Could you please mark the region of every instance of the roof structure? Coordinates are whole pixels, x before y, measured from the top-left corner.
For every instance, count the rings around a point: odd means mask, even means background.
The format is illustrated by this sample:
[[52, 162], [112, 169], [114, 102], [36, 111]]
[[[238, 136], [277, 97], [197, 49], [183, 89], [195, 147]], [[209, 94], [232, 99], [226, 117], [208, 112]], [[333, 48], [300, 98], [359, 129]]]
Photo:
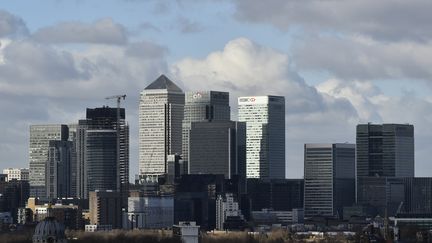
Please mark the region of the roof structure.
[[183, 92], [177, 85], [164, 75], [163, 74], [145, 88], [145, 90], [158, 89], [165, 89], [169, 91], [176, 92]]

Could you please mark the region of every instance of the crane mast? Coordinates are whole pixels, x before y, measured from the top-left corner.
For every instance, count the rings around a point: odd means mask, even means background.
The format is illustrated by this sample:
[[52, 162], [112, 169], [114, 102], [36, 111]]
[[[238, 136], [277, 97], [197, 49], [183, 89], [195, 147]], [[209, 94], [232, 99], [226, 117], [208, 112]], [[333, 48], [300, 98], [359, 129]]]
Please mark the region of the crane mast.
[[115, 96], [111, 96], [104, 98], [108, 100], [111, 99], [116, 99], [117, 101], [117, 107], [116, 122], [117, 142], [117, 149], [116, 153], [117, 155], [117, 159], [116, 168], [117, 170], [116, 175], [117, 173], [116, 183], [117, 191], [121, 193], [122, 197], [123, 195], [122, 188], [120, 179], [120, 104], [122, 99], [125, 100], [126, 96], [127, 95], [113, 95]]

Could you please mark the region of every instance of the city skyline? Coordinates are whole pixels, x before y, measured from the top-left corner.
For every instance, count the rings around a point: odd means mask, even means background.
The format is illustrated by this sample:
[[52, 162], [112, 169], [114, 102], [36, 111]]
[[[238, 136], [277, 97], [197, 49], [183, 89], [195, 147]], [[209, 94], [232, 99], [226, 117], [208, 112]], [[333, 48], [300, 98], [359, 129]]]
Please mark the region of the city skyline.
[[[1, 118], [0, 162], [4, 167], [28, 167], [29, 124], [68, 124], [82, 118], [86, 107], [115, 106], [114, 102], [103, 100], [107, 95], [127, 93], [128, 98], [124, 104], [131, 130], [131, 175], [138, 174], [138, 108], [139, 92], [163, 72], [185, 91], [210, 90], [230, 92], [230, 103], [233, 120], [237, 120], [237, 97], [253, 95], [281, 95], [286, 97], [286, 177], [299, 178], [303, 173], [303, 143], [355, 142], [355, 126], [362, 123], [409, 123], [415, 126], [416, 176], [431, 176], [432, 167], [428, 161], [429, 141], [432, 135], [428, 128], [431, 122], [432, 100], [429, 81], [432, 77], [427, 56], [431, 51], [431, 34], [428, 27], [430, 3], [422, 1], [389, 3], [383, 2], [342, 3], [328, 2], [294, 4], [298, 14], [284, 15], [284, 11], [293, 11], [288, 4], [277, 8], [271, 3], [263, 7], [259, 1], [246, 2], [240, 1], [205, 1], [198, 3], [191, 1], [162, 2], [158, 1], [97, 1], [90, 3], [83, 1], [54, 1], [44, 10], [35, 3], [17, 1], [1, 5], [0, 20], [4, 24], [0, 31], [0, 111], [6, 115]], [[375, 25], [370, 26], [366, 20], [358, 17], [365, 13]], [[335, 9], [335, 14], [326, 15], [326, 9]], [[391, 16], [397, 16], [406, 21], [401, 25], [398, 20]], [[419, 18], [410, 18], [408, 13], [415, 14]], [[40, 16], [47, 11], [54, 14]]]

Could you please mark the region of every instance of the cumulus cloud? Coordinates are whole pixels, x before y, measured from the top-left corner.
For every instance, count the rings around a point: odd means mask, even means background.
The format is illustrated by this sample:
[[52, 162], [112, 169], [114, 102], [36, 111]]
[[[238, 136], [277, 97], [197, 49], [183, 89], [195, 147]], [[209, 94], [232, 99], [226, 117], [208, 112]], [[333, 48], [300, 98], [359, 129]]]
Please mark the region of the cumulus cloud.
[[79, 22], [66, 22], [60, 23], [54, 26], [46, 27], [39, 29], [33, 34], [33, 38], [39, 42], [50, 43], [85, 43], [108, 44], [115, 44], [117, 45], [126, 44], [128, 40], [126, 29], [121, 25], [109, 18], [105, 18], [96, 21], [90, 24]]
[[20, 18], [8, 12], [1, 10], [0, 11], [0, 37], [11, 37], [18, 36], [27, 35], [29, 31], [28, 30], [23, 20]]
[[432, 60], [428, 57], [432, 55], [432, 47], [431, 42], [424, 43], [408, 42], [400, 42], [388, 43], [376, 41], [372, 39], [356, 36], [347, 36], [343, 37], [329, 36], [315, 36], [304, 38], [291, 48], [298, 68], [304, 70], [325, 70], [342, 79], [356, 80], [391, 79], [411, 79], [432, 80], [432, 72], [430, 68]]
[[422, 42], [430, 40], [432, 36], [432, 31], [428, 24], [432, 21], [432, 15], [429, 13], [432, 8], [432, 2], [425, 0], [415, 0], [411, 1], [397, 0], [386, 0], [376, 1], [372, 0], [352, 1], [314, 0], [307, 1], [285, 0], [271, 0], [267, 1], [255, 0], [232, 0], [236, 7], [236, 15], [238, 19], [245, 21], [261, 23], [269, 23], [283, 30], [287, 30], [292, 27], [296, 27], [300, 26], [315, 31], [334, 31], [366, 35], [380, 40], [391, 41], [398, 41], [409, 40]]

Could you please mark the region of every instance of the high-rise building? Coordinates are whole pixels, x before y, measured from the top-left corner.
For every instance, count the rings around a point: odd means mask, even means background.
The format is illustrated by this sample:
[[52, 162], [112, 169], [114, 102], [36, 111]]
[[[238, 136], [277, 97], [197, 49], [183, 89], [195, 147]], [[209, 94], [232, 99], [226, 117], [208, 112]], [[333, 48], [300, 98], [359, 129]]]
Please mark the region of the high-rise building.
[[3, 174], [6, 174], [7, 176], [6, 182], [7, 181], [14, 180], [23, 180], [28, 181], [29, 179], [29, 169], [27, 168], [6, 168], [8, 169], [3, 169]]
[[183, 140], [182, 147], [182, 158], [185, 164], [187, 164], [189, 157], [189, 134], [191, 127], [191, 122], [218, 121], [230, 121], [230, 120], [229, 92], [209, 91], [194, 91], [192, 92], [186, 92], [185, 99], [182, 140]]
[[66, 197], [72, 197], [77, 195], [72, 194], [72, 185], [74, 182], [71, 177], [71, 166], [76, 162], [71, 160], [75, 157], [73, 154], [75, 150], [73, 146], [73, 142], [69, 141], [63, 141], [51, 140], [49, 142], [48, 153], [48, 157], [46, 165], [46, 181], [45, 179], [47, 198], [50, 199], [59, 198]]
[[229, 121], [215, 121], [205, 122], [192, 122], [189, 134], [189, 153], [188, 174], [223, 174], [227, 179], [231, 179], [234, 175], [238, 175], [244, 181], [245, 177], [246, 151], [246, 130], [245, 123]]
[[140, 175], [149, 176], [159, 176], [167, 172], [167, 156], [173, 154], [181, 154], [182, 150], [182, 125], [184, 109], [184, 93], [180, 88], [165, 76], [161, 76], [145, 88], [141, 93], [139, 109], [139, 165]]
[[285, 179], [285, 99], [281, 96], [252, 96], [250, 97], [242, 97], [238, 98], [238, 117], [240, 122], [246, 122], [247, 170], [247, 178], [276, 179]]
[[357, 127], [357, 143], [356, 147], [357, 159], [357, 177], [372, 176], [407, 177], [414, 177], [414, 129], [413, 125], [405, 124], [384, 124], [380, 125], [372, 124], [359, 124]]
[[[77, 136], [76, 140], [77, 150], [77, 187], [78, 197], [83, 198], [88, 198], [89, 192], [97, 190], [109, 190], [120, 191], [123, 197], [125, 208], [127, 205], [127, 198], [129, 179], [129, 127], [125, 120], [125, 109], [121, 107], [119, 122], [119, 134], [117, 134], [117, 108], [101, 107], [102, 108], [87, 109], [86, 120], [80, 120], [77, 129]], [[117, 149], [117, 136], [119, 136], [119, 152]], [[118, 161], [118, 152], [120, 161]]]
[[120, 192], [106, 191], [100, 191], [96, 190], [89, 193], [89, 202], [90, 220], [90, 224], [97, 225], [110, 225], [114, 228], [122, 228], [122, 198]]
[[43, 198], [46, 196], [45, 185], [45, 167], [48, 157], [48, 153], [49, 141], [54, 140], [59, 140], [66, 141], [68, 138], [68, 129], [67, 125], [55, 124], [57, 125], [31, 125], [30, 128], [29, 158], [30, 174], [29, 178], [30, 180], [30, 195], [33, 197], [39, 197]]
[[304, 149], [304, 206], [305, 216], [310, 217], [318, 215], [327, 216], [337, 216], [341, 218], [343, 215], [343, 206], [353, 206], [355, 199], [355, 144], [337, 143], [335, 144], [305, 144]]
[[68, 141], [71, 141], [73, 145], [72, 144], [71, 157], [72, 155], [71, 160], [72, 161], [70, 167], [71, 187], [70, 190], [71, 190], [71, 194], [74, 198], [78, 195], [77, 190], [77, 164], [78, 166], [77, 160], [76, 145], [77, 133], [77, 129], [78, 125], [77, 123], [75, 124], [68, 124], [69, 132], [69, 137]]

